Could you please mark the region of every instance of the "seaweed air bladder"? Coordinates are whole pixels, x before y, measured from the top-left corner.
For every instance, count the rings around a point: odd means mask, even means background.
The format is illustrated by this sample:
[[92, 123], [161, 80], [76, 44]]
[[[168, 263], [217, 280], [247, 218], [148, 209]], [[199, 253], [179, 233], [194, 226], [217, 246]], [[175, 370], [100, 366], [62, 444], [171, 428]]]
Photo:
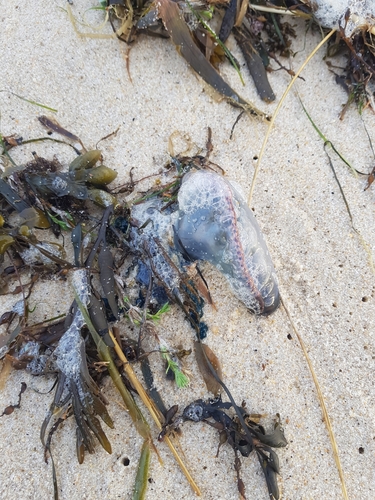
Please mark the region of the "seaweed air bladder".
[[277, 309], [280, 299], [276, 273], [265, 242], [255, 217], [239, 192], [230, 182], [220, 175], [208, 170], [202, 170], [186, 174], [178, 195], [179, 213], [176, 230], [175, 243], [192, 260], [203, 260], [212, 263], [227, 279], [236, 296], [255, 314], [268, 314]]

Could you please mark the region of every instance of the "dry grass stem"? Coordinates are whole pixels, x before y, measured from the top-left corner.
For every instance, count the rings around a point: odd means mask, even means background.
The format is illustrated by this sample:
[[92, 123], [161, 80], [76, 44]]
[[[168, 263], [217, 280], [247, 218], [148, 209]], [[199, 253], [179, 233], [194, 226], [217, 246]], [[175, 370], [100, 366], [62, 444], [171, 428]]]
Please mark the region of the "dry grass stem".
[[250, 206], [260, 166], [261, 161], [271, 132], [276, 118], [285, 99], [296, 80], [300, 74], [312, 58], [317, 52], [329, 39], [335, 32], [337, 30], [333, 29], [329, 33], [314, 49], [310, 54], [305, 60], [292, 79], [289, 84], [280, 100], [270, 121], [269, 126], [262, 145], [257, 162], [254, 173], [249, 196], [248, 199], [248, 205]]
[[[147, 393], [138, 379], [133, 369], [111, 331], [110, 332], [110, 336], [114, 344], [115, 350], [117, 355], [122, 362], [127, 376], [145, 405], [149, 411], [159, 430], [163, 429], [160, 420], [159, 415]], [[167, 444], [194, 492], [199, 496], [201, 496], [200, 490], [179, 455], [173, 444], [168, 436], [164, 436], [164, 440]]]
[[299, 342], [309, 368], [317, 393], [322, 412], [324, 422], [325, 422], [332, 448], [334, 458], [340, 479], [343, 497], [345, 500], [349, 499], [347, 492], [344, 476], [339, 456], [338, 448], [327, 409], [325, 403], [323, 394], [321, 390], [320, 385], [309, 356], [304, 342], [297, 329], [293, 321], [283, 298], [281, 296], [281, 302], [295, 334]]

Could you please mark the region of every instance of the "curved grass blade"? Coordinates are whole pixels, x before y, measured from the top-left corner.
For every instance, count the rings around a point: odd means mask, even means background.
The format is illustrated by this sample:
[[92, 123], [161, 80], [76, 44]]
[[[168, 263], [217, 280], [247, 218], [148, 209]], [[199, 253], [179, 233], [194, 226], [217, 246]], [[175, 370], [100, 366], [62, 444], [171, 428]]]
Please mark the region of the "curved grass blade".
[[[69, 5], [67, 5], [67, 9], [59, 8], [63, 11], [67, 13], [70, 21], [76, 34], [80, 37], [83, 38], [87, 38], [110, 39], [116, 38], [116, 33], [109, 34], [99, 33], [92, 33], [90, 32], [86, 33], [80, 32], [77, 26], [78, 22], [75, 18]], [[81, 24], [83, 23], [78, 23]]]
[[236, 62], [232, 54], [224, 42], [215, 32], [199, 13], [199, 12], [194, 10], [191, 4], [187, 0], [187, 4], [192, 13], [196, 16], [199, 21], [203, 26], [211, 35], [215, 41], [221, 48], [224, 52], [226, 56], [236, 71], [240, 79], [243, 86], [246, 86], [242, 76], [241, 71]]
[[312, 125], [324, 142], [324, 150], [327, 156], [329, 163], [331, 169], [336, 182], [338, 186], [347, 210], [351, 225], [352, 229], [357, 235], [368, 256], [370, 266], [373, 273], [375, 274], [375, 269], [371, 247], [362, 235], [356, 228], [354, 224], [354, 221], [349, 205], [342, 187], [331, 159], [326, 148], [330, 147], [334, 152], [349, 168], [357, 179], [358, 174], [365, 175], [353, 167], [338, 151], [331, 142], [324, 135], [319, 129], [314, 122], [308, 113], [300, 98], [301, 105], [305, 113]]
[[57, 477], [55, 464], [52, 453], [51, 448], [51, 443], [53, 435], [57, 430], [65, 421], [71, 415], [71, 411], [69, 411], [66, 413], [56, 421], [49, 431], [46, 443], [44, 443], [44, 439], [41, 439], [45, 449], [44, 452], [45, 460], [46, 464], [48, 460], [48, 453], [51, 460], [52, 475], [54, 494], [54, 500], [59, 500]]
[[299, 96], [300, 103], [305, 113], [311, 124], [316, 131], [320, 137], [324, 142], [324, 146], [330, 146], [337, 156], [343, 161], [345, 165], [349, 168], [356, 178], [358, 178], [358, 174], [361, 175], [365, 175], [365, 174], [359, 171], [352, 166], [339, 152], [334, 146], [331, 142], [331, 141], [327, 139], [312, 119], [305, 107], [300, 97]]
[[[272, 7], [263, 5], [258, 5], [254, 3], [250, 3], [249, 6], [250, 9], [257, 11], [282, 15], [288, 15], [296, 17], [300, 17], [308, 19], [312, 18], [312, 13], [307, 12], [303, 10], [296, 10], [298, 9], [290, 10], [286, 7], [276, 6]], [[307, 9], [306, 5], [304, 3], [300, 3], [302, 8]]]
[[262, 145], [254, 172], [252, 182], [248, 199], [248, 205], [251, 205], [252, 196], [254, 191], [255, 185], [259, 170], [261, 161], [271, 132], [276, 118], [286, 97], [300, 74], [312, 58], [316, 53], [329, 39], [335, 32], [337, 30], [332, 29], [326, 36], [313, 50], [305, 60], [294, 76], [291, 80], [280, 100], [270, 121], [267, 132], [263, 141]]
[[[81, 151], [77, 149], [74, 145], [68, 142], [51, 137], [41, 137], [37, 138], [25, 140], [21, 140], [17, 147], [24, 145], [39, 142], [48, 141], [54, 142], [60, 144], [64, 144], [68, 146], [74, 150], [76, 154], [81, 154]], [[10, 158], [9, 153], [6, 151], [5, 153], [13, 164], [15, 168], [13, 168], [9, 170], [9, 166], [6, 172], [10, 174], [9, 175], [15, 171], [22, 170], [24, 166], [17, 166], [14, 161]], [[3, 143], [1, 139], [1, 133], [0, 135], [0, 144], [3, 148]]]
[[[58, 492], [58, 487], [56, 469], [55, 464], [50, 446], [50, 442], [48, 442], [44, 448], [48, 451], [51, 462], [52, 472], [52, 479], [54, 494], [54, 500], [58, 500], [59, 499]], [[63, 419], [59, 419], [57, 423], [60, 424], [62, 420]]]
[[349, 499], [347, 491], [343, 472], [339, 455], [338, 447], [336, 441], [327, 409], [325, 403], [323, 394], [321, 390], [320, 385], [309, 356], [304, 342], [297, 329], [292, 319], [288, 309], [282, 297], [281, 298], [281, 302], [294, 332], [299, 342], [309, 368], [317, 393], [325, 424], [328, 432], [334, 458], [340, 479], [343, 496], [345, 500]]

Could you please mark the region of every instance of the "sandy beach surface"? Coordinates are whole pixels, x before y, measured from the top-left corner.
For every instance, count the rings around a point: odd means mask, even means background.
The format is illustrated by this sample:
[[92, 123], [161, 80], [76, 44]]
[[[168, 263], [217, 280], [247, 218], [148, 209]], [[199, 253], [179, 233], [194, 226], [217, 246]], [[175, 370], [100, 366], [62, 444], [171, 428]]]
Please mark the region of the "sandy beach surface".
[[[262, 161], [251, 205], [266, 239], [279, 278], [281, 293], [310, 356], [332, 422], [349, 498], [363, 500], [375, 497], [374, 369], [375, 365], [375, 281], [368, 254], [374, 255], [375, 237], [374, 186], [365, 191], [366, 177], [356, 177], [336, 156], [331, 157], [352, 215], [355, 232], [322, 143], [303, 111], [296, 90], [316, 125], [354, 167], [367, 174], [374, 167], [374, 158], [364, 126], [375, 142], [375, 120], [369, 109], [360, 116], [353, 105], [340, 122], [339, 114], [348, 97], [324, 62], [324, 47], [305, 69], [278, 116]], [[219, 102], [177, 53], [171, 41], [141, 36], [132, 46], [128, 55], [126, 45], [114, 39], [81, 38], [73, 31], [63, 0], [31, 2], [1, 1], [0, 59], [1, 65], [0, 88], [55, 108], [58, 122], [80, 137], [88, 149], [119, 127], [118, 134], [99, 144], [107, 165], [118, 171], [116, 186], [128, 181], [131, 168], [136, 179], [156, 172], [168, 162], [168, 139], [177, 130], [181, 136], [174, 142], [176, 154], [187, 147], [182, 137], [189, 136], [196, 149], [205, 147], [207, 128], [211, 126], [214, 149], [211, 158], [248, 193], [267, 123], [243, 116], [230, 139], [231, 130], [239, 111], [223, 101]], [[244, 399], [252, 412], [264, 414], [265, 427], [271, 429], [276, 413], [280, 413], [289, 446], [278, 451], [281, 468], [279, 483], [284, 500], [342, 498], [341, 485], [318, 397], [305, 357], [283, 308], [266, 318], [252, 316], [232, 294], [224, 278], [208, 264], [202, 267], [218, 311], [206, 306], [204, 315], [210, 331], [206, 340], [221, 360], [224, 379], [238, 404]], [[52, 399], [53, 377], [40, 378], [13, 371], [0, 395], [0, 413], [8, 404], [15, 404], [22, 380], [28, 384], [19, 409], [0, 418], [0, 499], [53, 499], [51, 463], [44, 463], [43, 448], [39, 438], [40, 427]], [[71, 418], [54, 436], [53, 446], [60, 500], [130, 499], [142, 442], [109, 379], [103, 387], [116, 428], [105, 430], [113, 448], [111, 456], [98, 446], [95, 455], [86, 455], [83, 465], [77, 463], [75, 448], [75, 424]], [[202, 424], [185, 424], [180, 441], [185, 460], [205, 500], [238, 498], [233, 450], [225, 444], [216, 458], [218, 439], [214, 430]], [[152, 455], [147, 499], [191, 499], [195, 496], [164, 443], [157, 444], [164, 466]], [[36, 117], [52, 113], [19, 99], [8, 92], [0, 92], [1, 134], [31, 138], [46, 135]], [[67, 311], [73, 298], [70, 283], [57, 278], [40, 280], [33, 291], [31, 307], [36, 306], [33, 318], [36, 322]], [[258, 98], [251, 79], [244, 67], [245, 87], [229, 64], [222, 65], [221, 74], [239, 94], [271, 114], [291, 78], [285, 71], [270, 73], [269, 78], [278, 99], [268, 106]], [[158, 386], [163, 388], [166, 404], [184, 406], [194, 399], [209, 397], [192, 356], [186, 362], [192, 378], [190, 388], [179, 390], [164, 380], [162, 367], [155, 372]], [[195, 337], [180, 311], [174, 307], [157, 328], [175, 345], [191, 348]], [[13, 158], [21, 164], [32, 159], [32, 150], [47, 158], [57, 157], [65, 168], [74, 157], [70, 148], [52, 143], [40, 143], [14, 149]], [[242, 475], [248, 499], [268, 499], [264, 477], [255, 455], [242, 459]], [[319, 34], [305, 34], [302, 21], [290, 20], [297, 30], [292, 65], [296, 70], [320, 39]], [[94, 2], [80, 0], [71, 7], [78, 19]], [[9, 310], [20, 297], [9, 295], [0, 297], [1, 312]], [[232, 37], [227, 43], [243, 66], [244, 60]], [[88, 13], [93, 23], [102, 19], [102, 13]], [[125, 331], [129, 326], [124, 319], [119, 325]], [[129, 55], [130, 80], [126, 60]], [[155, 438], [158, 430], [151, 424]]]

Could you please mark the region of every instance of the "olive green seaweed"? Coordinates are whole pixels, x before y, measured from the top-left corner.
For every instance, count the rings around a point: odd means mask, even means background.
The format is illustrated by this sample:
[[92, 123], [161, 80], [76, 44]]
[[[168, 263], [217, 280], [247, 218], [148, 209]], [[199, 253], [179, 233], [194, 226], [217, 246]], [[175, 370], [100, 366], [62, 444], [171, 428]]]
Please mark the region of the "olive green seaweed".
[[152, 440], [150, 429], [141, 411], [136, 404], [132, 396], [125, 386], [113, 360], [109, 349], [103, 340], [96, 331], [92, 323], [87, 309], [75, 291], [75, 297], [78, 307], [84, 318], [87, 326], [97, 347], [99, 356], [102, 361], [106, 362], [108, 371], [116, 387], [119, 391], [125, 404], [127, 410], [134, 423], [139, 434], [146, 440]]
[[97, 163], [101, 156], [101, 152], [98, 150], [91, 150], [77, 157], [70, 163], [69, 168], [69, 172], [75, 173], [77, 171], [86, 169], [93, 168], [96, 163]]
[[137, 473], [135, 483], [134, 491], [133, 495], [132, 500], [144, 500], [145, 498], [148, 482], [148, 476], [150, 457], [150, 446], [149, 441], [145, 440], [142, 447], [140, 460], [139, 460]]

